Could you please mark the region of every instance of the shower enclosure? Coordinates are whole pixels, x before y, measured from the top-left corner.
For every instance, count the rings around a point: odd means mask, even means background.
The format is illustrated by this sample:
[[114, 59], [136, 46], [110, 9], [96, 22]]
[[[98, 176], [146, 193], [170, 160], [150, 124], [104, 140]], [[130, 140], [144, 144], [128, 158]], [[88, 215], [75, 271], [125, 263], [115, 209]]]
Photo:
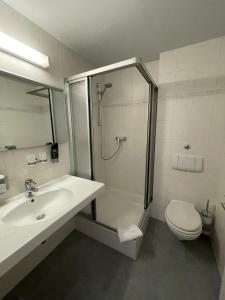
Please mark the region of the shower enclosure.
[[[118, 227], [134, 224], [138, 226], [144, 231], [143, 226], [149, 218], [149, 205], [153, 197], [154, 159], [157, 100], [157, 87], [139, 58], [134, 58], [67, 78], [66, 86], [70, 152], [71, 174], [105, 183], [105, 193], [83, 210], [79, 218], [81, 223], [87, 221], [90, 226], [96, 226], [104, 228], [116, 238], [116, 231]], [[119, 248], [124, 246], [119, 244]]]

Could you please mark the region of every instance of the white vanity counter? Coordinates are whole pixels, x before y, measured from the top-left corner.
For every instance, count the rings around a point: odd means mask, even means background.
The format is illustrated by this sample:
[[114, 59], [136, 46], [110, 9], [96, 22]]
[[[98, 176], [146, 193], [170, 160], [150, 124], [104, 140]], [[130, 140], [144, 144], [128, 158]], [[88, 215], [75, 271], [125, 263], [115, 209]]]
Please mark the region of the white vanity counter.
[[[73, 176], [66, 175], [39, 187], [39, 191], [31, 199], [25, 198], [23, 194], [11, 198], [0, 206], [0, 277], [4, 274], [61, 227], [101, 193], [104, 189], [104, 184]], [[37, 217], [44, 215], [44, 217], [40, 219]], [[38, 216], [34, 219], [35, 214]]]

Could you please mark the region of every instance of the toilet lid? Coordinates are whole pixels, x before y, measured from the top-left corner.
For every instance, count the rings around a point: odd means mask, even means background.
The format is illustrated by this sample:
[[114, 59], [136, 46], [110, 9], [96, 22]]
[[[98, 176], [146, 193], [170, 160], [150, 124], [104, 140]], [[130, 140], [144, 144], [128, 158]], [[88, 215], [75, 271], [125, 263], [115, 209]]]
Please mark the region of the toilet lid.
[[169, 221], [175, 226], [181, 230], [189, 232], [193, 232], [201, 228], [202, 224], [201, 218], [199, 214], [195, 208], [193, 204], [182, 201], [174, 200], [173, 199], [167, 207], [166, 211], [166, 215]]

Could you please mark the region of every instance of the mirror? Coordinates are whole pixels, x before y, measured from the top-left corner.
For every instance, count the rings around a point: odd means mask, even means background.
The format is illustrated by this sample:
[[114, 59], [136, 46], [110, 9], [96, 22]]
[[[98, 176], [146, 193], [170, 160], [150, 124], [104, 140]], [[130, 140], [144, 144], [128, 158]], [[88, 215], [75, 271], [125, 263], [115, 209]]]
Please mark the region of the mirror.
[[57, 143], [62, 144], [67, 142], [67, 136], [68, 138], [67, 129], [67, 125], [66, 106], [66, 102], [65, 95], [64, 93], [60, 91], [52, 90], [52, 111], [53, 115], [55, 132], [54, 132]]
[[13, 149], [18, 149], [45, 145], [53, 142], [50, 101], [50, 92], [48, 88], [30, 82], [0, 75], [0, 150], [3, 151]]

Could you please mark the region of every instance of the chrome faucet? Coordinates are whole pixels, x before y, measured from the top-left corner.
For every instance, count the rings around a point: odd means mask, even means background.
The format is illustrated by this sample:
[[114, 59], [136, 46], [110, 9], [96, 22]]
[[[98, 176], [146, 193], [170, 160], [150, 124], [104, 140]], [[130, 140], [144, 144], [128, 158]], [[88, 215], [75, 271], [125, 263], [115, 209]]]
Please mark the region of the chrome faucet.
[[34, 196], [33, 194], [34, 192], [38, 192], [38, 188], [37, 188], [33, 185], [36, 185], [36, 183], [33, 179], [29, 178], [31, 179], [26, 179], [25, 182], [25, 197], [29, 198]]

